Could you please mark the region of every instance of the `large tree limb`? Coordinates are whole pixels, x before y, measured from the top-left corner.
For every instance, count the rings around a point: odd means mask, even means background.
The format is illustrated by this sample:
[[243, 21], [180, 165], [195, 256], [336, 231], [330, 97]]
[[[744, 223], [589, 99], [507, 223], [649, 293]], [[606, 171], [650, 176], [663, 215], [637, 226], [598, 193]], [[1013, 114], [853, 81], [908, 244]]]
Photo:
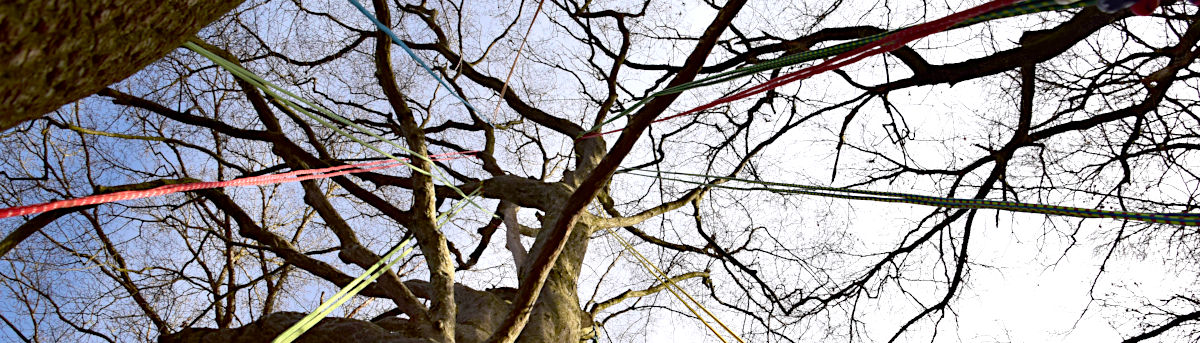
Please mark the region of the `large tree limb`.
[[203, 27], [239, 5], [244, 0], [197, 1], [193, 0], [141, 1], [115, 0], [80, 1], [53, 0], [49, 1], [7, 1], [0, 4], [0, 130], [8, 129], [23, 121], [34, 119], [63, 105], [94, 93], [108, 85], [126, 78], [178, 47], [184, 39], [195, 34]]
[[1060, 55], [1076, 44], [1102, 28], [1130, 16], [1126, 11], [1114, 14], [1107, 14], [1090, 7], [1083, 10], [1066, 22], [1050, 30], [1026, 32], [1021, 38], [1021, 45], [1015, 48], [999, 52], [983, 57], [956, 63], [941, 65], [929, 65], [914, 54], [907, 55], [905, 63], [914, 69], [915, 76], [871, 87], [871, 91], [881, 93], [904, 88], [945, 83], [953, 84], [959, 82], [996, 74], [1011, 70], [1015, 66], [1030, 62], [1039, 63]]
[[[522, 278], [523, 282], [513, 303], [513, 308], [501, 327], [487, 342], [492, 343], [508, 343], [514, 341], [527, 322], [533, 306], [553, 266], [580, 217], [582, 212], [607, 182], [643, 132], [679, 95], [675, 94], [656, 98], [635, 114], [609, 154], [603, 159], [567, 201], [551, 233], [540, 247], [535, 247], [536, 257], [531, 261], [528, 273]], [[720, 11], [705, 31], [697, 45], [687, 59], [685, 67], [668, 86], [674, 86], [691, 81], [696, 75], [722, 33], [745, 4], [745, 0], [730, 0]]]
[[[426, 336], [438, 342], [450, 343], [455, 341], [455, 332], [457, 309], [454, 291], [454, 278], [455, 268], [446, 237], [438, 229], [436, 193], [432, 176], [425, 173], [414, 172], [412, 176], [412, 221], [407, 226], [416, 238], [419, 247], [426, 260], [433, 295], [430, 299], [429, 319], [433, 329]], [[391, 64], [391, 42], [388, 35], [380, 29], [375, 35], [376, 41], [374, 55], [375, 73], [387, 101], [395, 112], [408, 148], [417, 156], [427, 156], [428, 152], [422, 125], [418, 124], [406, 102], [408, 98], [399, 90]], [[390, 26], [391, 21], [389, 8], [385, 0], [373, 0], [374, 10], [379, 21]], [[418, 170], [432, 171], [433, 164], [426, 158], [414, 158], [411, 163]]]
[[1177, 316], [1167, 323], [1133, 337], [1124, 340], [1123, 343], [1130, 343], [1141, 342], [1158, 336], [1173, 328], [1179, 327], [1190, 321], [1196, 321], [1200, 320], [1200, 311], [1197, 311], [1186, 314]]
[[677, 283], [687, 279], [698, 277], [706, 278], [710, 277], [708, 272], [691, 272], [668, 278], [670, 283], [660, 282], [652, 286], [642, 290], [628, 290], [612, 298], [595, 304], [587, 311], [593, 316], [608, 308], [618, 304], [623, 301], [631, 298], [647, 296], [661, 291], [666, 288], [672, 283]]

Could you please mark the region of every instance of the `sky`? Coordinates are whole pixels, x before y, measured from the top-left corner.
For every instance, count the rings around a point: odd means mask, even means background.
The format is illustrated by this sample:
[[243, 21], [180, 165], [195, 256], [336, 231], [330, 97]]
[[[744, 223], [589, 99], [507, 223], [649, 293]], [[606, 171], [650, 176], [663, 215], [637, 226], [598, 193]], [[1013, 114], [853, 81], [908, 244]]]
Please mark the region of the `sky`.
[[[1078, 221], [1057, 220], [1049, 224], [1045, 216], [981, 211], [978, 217], [972, 251], [975, 262], [968, 283], [952, 306], [955, 316], [938, 325], [936, 342], [1111, 342], [1138, 330], [1121, 321], [1122, 307], [1091, 299], [1080, 290], [1090, 286], [1108, 249], [1089, 240], [1060, 254], [1070, 242], [1059, 230]], [[780, 230], [792, 230], [797, 239], [837, 231], [859, 240], [848, 244], [859, 251], [887, 251], [911, 226], [912, 220], [928, 213], [932, 209], [916, 206], [796, 198], [796, 207], [765, 207], [759, 210], [760, 220]], [[960, 115], [964, 108], [986, 109], [997, 104], [986, 83], [967, 82], [953, 87], [935, 86], [892, 95], [912, 127], [923, 135], [914, 141], [959, 134], [958, 128], [988, 121], [986, 114]], [[1159, 300], [1194, 284], [1195, 273], [1167, 268], [1162, 254], [1124, 256], [1112, 261], [1094, 293]], [[606, 327], [599, 342], [717, 341], [695, 320], [663, 310], [648, 316], [630, 316], [630, 320], [618, 320]], [[937, 51], [927, 55], [933, 63], [964, 60], [994, 49], [1012, 46], [1023, 28], [1017, 20], [990, 27], [998, 38], [998, 47], [981, 46], [971, 33], [939, 35], [914, 44]], [[811, 153], [812, 160], [786, 158], [796, 150], [829, 151], [829, 145], [802, 137], [790, 137], [765, 154], [782, 161], [773, 177], [797, 177], [825, 182], [831, 156]], [[861, 317], [868, 322], [867, 334], [872, 341], [885, 341], [904, 317], [895, 315], [909, 309], [903, 302], [884, 303]], [[591, 249], [579, 295], [586, 301], [617, 250], [615, 244], [598, 239]], [[664, 5], [683, 16], [679, 31], [696, 35], [710, 22], [715, 11], [705, 5]], [[647, 278], [627, 257], [616, 275], [600, 285], [606, 294], [646, 285]], [[878, 11], [858, 18], [843, 10], [825, 22], [832, 26], [860, 23], [891, 27], [912, 22], [887, 22]], [[849, 70], [878, 80], [905, 76], [903, 68], [894, 67], [885, 75], [877, 57]], [[560, 33], [544, 22], [539, 24], [528, 48], [532, 55], [552, 49], [547, 43]], [[256, 28], [266, 35], [294, 35], [285, 40], [300, 44], [322, 30], [285, 30], [291, 26], [264, 25]], [[1081, 221], [1082, 237], [1104, 238], [1118, 223], [1096, 219]], [[493, 270], [483, 272], [509, 278], [499, 282], [474, 286], [514, 285], [506, 260], [490, 259], [480, 264]], [[836, 83], [836, 78], [826, 75], [797, 87], [826, 94], [834, 100], [842, 90], [824, 85]], [[913, 143], [912, 154], [935, 165], [947, 156], [947, 151]], [[514, 91], [528, 92], [552, 81], [538, 80], [527, 71], [514, 76]], [[700, 293], [693, 293], [735, 328], [746, 321], [736, 313], [724, 310]], [[884, 119], [877, 107], [866, 123], [851, 133], [866, 137]], [[746, 28], [780, 26], [801, 34], [812, 28], [769, 22], [738, 22]], [[646, 298], [647, 302], [684, 311], [668, 294], [662, 293]], [[332, 288], [317, 286], [302, 296], [301, 304], [312, 304]], [[470, 236], [473, 223], [466, 222], [447, 231], [453, 238]], [[770, 6], [751, 6], [745, 18], [771, 17]], [[926, 335], [935, 331], [925, 327], [899, 341], [930, 341]], [[507, 18], [478, 16], [479, 26], [489, 30]], [[909, 187], [934, 193], [932, 182], [915, 181]], [[407, 73], [406, 80], [422, 80], [428, 77], [412, 68], [401, 70]], [[698, 103], [710, 93], [685, 94], [683, 102]], [[717, 191], [712, 202], [717, 204], [739, 195]], [[458, 105], [443, 93], [437, 104], [448, 109]], [[652, 55], [658, 47], [636, 46], [642, 55]], [[816, 123], [829, 128], [841, 119], [832, 115], [828, 122]], [[522, 219], [532, 224], [533, 211], [523, 211]], [[805, 214], [823, 211], [827, 215], [797, 219]], [[349, 10], [349, 4], [335, 1], [329, 5]], [[359, 27], [369, 27], [364, 18], [354, 17]], [[387, 245], [385, 240], [378, 240], [372, 248], [378, 250]], [[296, 188], [284, 188], [280, 191], [294, 196]], [[553, 98], [532, 96], [545, 103]], [[332, 94], [354, 91], [331, 89]], [[492, 108], [486, 101], [478, 108]], [[323, 257], [336, 263], [335, 256]]]
[[[1096, 279], [1108, 250], [1098, 243], [1106, 240], [1086, 240], [1068, 250], [1071, 241], [1048, 227], [1046, 216], [979, 211], [972, 251], [974, 263], [967, 286], [952, 304], [955, 317], [947, 319], [937, 328], [935, 342], [1116, 342], [1143, 329], [1131, 326], [1123, 317], [1125, 309], [1106, 303], [1105, 294], [1160, 301], [1195, 285], [1194, 271], [1181, 272], [1169, 266], [1174, 263], [1166, 254], [1145, 253], [1141, 258], [1124, 256], [1110, 261], [1104, 275]], [[975, 81], [957, 85], [926, 87], [891, 95], [913, 129], [930, 140], [928, 132], [954, 132], [957, 126], [981, 123], [946, 113], [961, 113], [962, 108], [988, 108], [994, 96]], [[906, 231], [908, 227], [895, 225], [927, 214], [931, 210], [923, 206], [837, 201], [837, 207], [848, 207], [845, 230], [884, 250], [897, 240], [896, 232], [880, 232], [888, 229]], [[718, 342], [697, 320], [678, 315], [654, 316], [648, 320], [649, 333], [645, 342], [682, 341]], [[912, 46], [940, 48], [933, 53], [922, 53], [932, 63], [950, 63], [980, 56], [986, 49], [970, 38], [971, 33], [949, 33], [923, 39]], [[898, 326], [896, 312], [882, 311], [868, 316], [870, 341], [886, 341]], [[1023, 28], [1012, 19], [991, 27], [1001, 49], [1013, 47]], [[687, 14], [688, 32], [698, 32], [710, 22], [715, 12], [705, 6], [693, 6], [681, 11]], [[1115, 220], [1082, 220], [1082, 237], [1102, 237], [1116, 226]], [[948, 152], [927, 147], [923, 152], [919, 146], [910, 151], [914, 156], [931, 158], [934, 167]], [[790, 166], [793, 170], [827, 175], [828, 163], [814, 165], [807, 160]], [[917, 330], [920, 334], [903, 336], [899, 342], [928, 342], [931, 331], [928, 326]], [[863, 24], [886, 26], [877, 18], [839, 18], [828, 21], [834, 26], [861, 19]], [[805, 143], [802, 138], [777, 145], [795, 149], [802, 147], [830, 149]], [[910, 75], [892, 59], [892, 79]], [[1148, 22], [1136, 17], [1127, 21], [1134, 30]], [[719, 313], [737, 323], [738, 314], [725, 311]], [[1098, 300], [1084, 292], [1094, 283]], [[861, 63], [878, 66], [881, 58], [870, 58]], [[873, 68], [877, 79], [884, 79], [880, 68]], [[1156, 30], [1152, 25], [1141, 30]], [[675, 301], [664, 296], [663, 302]]]

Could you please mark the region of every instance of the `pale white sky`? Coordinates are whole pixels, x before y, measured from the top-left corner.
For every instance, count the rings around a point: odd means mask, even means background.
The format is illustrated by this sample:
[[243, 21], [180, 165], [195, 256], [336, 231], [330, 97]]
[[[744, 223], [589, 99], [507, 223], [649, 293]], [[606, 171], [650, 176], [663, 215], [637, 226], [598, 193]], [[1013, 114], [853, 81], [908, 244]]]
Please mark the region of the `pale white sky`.
[[[1196, 271], [1164, 267], [1177, 263], [1147, 246], [1148, 253], [1125, 252], [1110, 262], [1106, 273], [1097, 283], [1094, 302], [1087, 292], [1107, 251], [1105, 245], [1119, 222], [1100, 219], [1083, 220], [1076, 245], [1062, 255], [1070, 240], [1063, 233], [1080, 220], [1047, 219], [1039, 215], [1000, 213], [982, 210], [976, 220], [971, 252], [973, 264], [966, 286], [952, 304], [953, 315], [933, 330], [927, 322], [900, 342], [929, 342], [928, 335], [937, 332], [936, 342], [1113, 342], [1142, 330], [1129, 321], [1123, 307], [1137, 307], [1139, 299], [1157, 302], [1196, 283]], [[832, 242], [856, 253], [868, 254], [889, 251], [931, 207], [795, 197], [786, 206], [753, 199], [745, 201], [760, 206], [745, 214], [730, 213], [726, 225], [733, 227], [752, 219], [803, 246], [807, 241], [838, 233], [848, 235], [844, 242]], [[981, 127], [996, 116], [988, 112], [1009, 102], [994, 90], [1009, 80], [999, 76], [984, 81], [906, 90], [890, 95], [918, 136], [909, 145], [912, 156], [929, 165], [942, 165], [958, 151], [925, 143], [944, 137], [987, 135]], [[699, 322], [664, 309], [614, 319], [602, 332], [599, 342], [717, 342]], [[766, 175], [779, 181], [826, 184], [833, 157], [828, 142], [797, 134], [789, 136], [764, 153], [764, 160], [778, 161]], [[1008, 20], [988, 28], [997, 46], [983, 46], [980, 29], [958, 31], [925, 39], [914, 44], [931, 63], [960, 61], [1014, 45], [1019, 33], [1031, 24], [1020, 20]], [[901, 300], [865, 305], [859, 317], [867, 328], [867, 341], [886, 341], [903, 320], [914, 314], [908, 299], [892, 290], [885, 294]], [[770, 2], [751, 2], [737, 25], [745, 30], [772, 29], [795, 35], [811, 32], [810, 23], [773, 10]], [[479, 265], [482, 270], [468, 274], [461, 281], [477, 288], [515, 284], [506, 252], [495, 247]], [[537, 67], [522, 67], [514, 77], [513, 90], [539, 104], [551, 103], [560, 94], [543, 90], [574, 87], [573, 79], [556, 85], [554, 79], [540, 77]], [[579, 286], [580, 301], [586, 301], [619, 247], [610, 240], [599, 236], [592, 244]], [[649, 277], [628, 258], [600, 286], [599, 301], [628, 288], [639, 289], [649, 285]], [[696, 36], [712, 19], [715, 10], [691, 0], [686, 5], [660, 4], [654, 9], [679, 13], [680, 24], [671, 28]], [[841, 101], [857, 94], [836, 77], [825, 75], [783, 89], [792, 91], [799, 89], [825, 101]], [[579, 51], [556, 51], [551, 41], [560, 38], [544, 13], [526, 50], [528, 55], [550, 59], [557, 54], [568, 55]], [[270, 20], [251, 21], [264, 36], [289, 35], [280, 41], [301, 44], [332, 29], [297, 30], [308, 23], [273, 26]], [[916, 22], [886, 22], [883, 12], [855, 13], [840, 10], [818, 27], [864, 25], [895, 27]], [[735, 329], [753, 326], [739, 313], [723, 310], [691, 279], [685, 287]], [[869, 107], [848, 137], [878, 136], [879, 123], [887, 121], [879, 106]], [[871, 83], [885, 79], [878, 56], [846, 70]], [[636, 60], [645, 61], [658, 52], [677, 62], [683, 59], [667, 47], [638, 44], [633, 49]], [[388, 227], [364, 231], [364, 239], [376, 251], [385, 250], [392, 228]], [[716, 90], [685, 93], [674, 110], [682, 110], [715, 98]], [[396, 57], [406, 82], [429, 85], [428, 76], [413, 68], [405, 56]], [[934, 195], [943, 185], [927, 180], [910, 180], [896, 189]], [[322, 291], [333, 291], [325, 282], [296, 297], [301, 306], [315, 307]], [[838, 127], [843, 117], [836, 113], [811, 123], [807, 134]], [[471, 242], [476, 221], [446, 229], [451, 238]], [[640, 302], [685, 311], [670, 294], [662, 293]], [[330, 0], [330, 8], [353, 15], [351, 21], [361, 28], [371, 27], [342, 0]], [[718, 209], [742, 194], [717, 190], [705, 204]], [[662, 226], [679, 231], [689, 231], [689, 208]], [[489, 19], [500, 23], [508, 19], [469, 14], [464, 19], [489, 31]], [[329, 68], [312, 74], [365, 73], [368, 68]], [[906, 284], [922, 303], [939, 294]], [[461, 106], [442, 91], [436, 105], [451, 110]], [[614, 184], [644, 188], [645, 181], [622, 176]], [[319, 87], [335, 95], [349, 92], [322, 80]], [[470, 45], [486, 45], [488, 33], [466, 38]], [[1130, 19], [1129, 25], [1147, 24], [1148, 32], [1159, 28], [1146, 19]], [[892, 79], [909, 74], [890, 60]], [[891, 3], [898, 14], [911, 9], [916, 3]], [[498, 5], [479, 12], [512, 12], [514, 4], [505, 9]], [[627, 164], [647, 159], [644, 151], [629, 158]], [[490, 110], [495, 103], [479, 100], [474, 106]], [[848, 171], [837, 180], [844, 183], [857, 175]], [[523, 220], [533, 223], [533, 211], [522, 211]], [[651, 258], [662, 252], [640, 245]], [[778, 272], [797, 273], [791, 266], [780, 265]], [[844, 314], [832, 313], [828, 321], [844, 320]], [[1061, 205], [1089, 206], [1085, 199]], [[564, 137], [559, 138], [559, 150], [569, 149]], [[293, 186], [284, 186], [280, 192], [295, 195]], [[486, 93], [468, 87], [468, 97]], [[320, 256], [341, 266], [335, 255]], [[259, 190], [231, 190], [254, 196]], [[771, 21], [749, 22], [752, 18], [775, 18]], [[564, 105], [563, 116], [572, 116], [569, 105]], [[478, 220], [482, 215], [467, 213], [464, 217]], [[1044, 107], [1053, 108], [1053, 99], [1046, 99]], [[501, 233], [492, 244], [500, 248]], [[672, 272], [697, 270], [689, 266]], [[665, 219], [646, 224], [653, 228]], [[929, 13], [931, 19], [946, 13]], [[973, 157], [978, 151], [961, 151]], [[873, 262], [870, 256], [857, 263]], [[633, 79], [631, 85], [649, 80]], [[678, 127], [669, 122], [660, 127]], [[358, 304], [354, 300], [344, 310]]]
[[[933, 331], [930, 325], [918, 325], [912, 334], [900, 337], [899, 342], [927, 342], [936, 331], [934, 342], [1114, 342], [1145, 330], [1134, 326], [1122, 305], [1136, 307], [1138, 299], [1160, 301], [1195, 284], [1195, 272], [1169, 269], [1163, 255], [1152, 253], [1131, 257], [1125, 254], [1110, 260], [1105, 274], [1096, 281], [1098, 269], [1108, 251], [1104, 244], [1120, 222], [1095, 218], [1082, 222], [1076, 247], [1061, 231], [1080, 221], [1056, 219], [1052, 224], [1042, 215], [1000, 213], [998, 222], [996, 211], [981, 211], [976, 220], [971, 252], [973, 263], [967, 284], [952, 303], [952, 318], [947, 318]], [[944, 85], [906, 90], [891, 95], [921, 140], [943, 135], [974, 134], [978, 129], [963, 129], [963, 125], [987, 125], [969, 109], [985, 109], [995, 106], [995, 96], [978, 82], [965, 82], [951, 88]], [[930, 212], [931, 208], [919, 206], [817, 199], [800, 199], [828, 204], [844, 216], [832, 224], [863, 240], [862, 247], [874, 247], [876, 252], [888, 251], [913, 226], [911, 222]], [[980, 46], [979, 31], [965, 30], [920, 40], [913, 46], [937, 49], [921, 52], [932, 63], [955, 62], [983, 55], [987, 52], [1012, 47], [1028, 23], [1018, 20], [1007, 20], [989, 29], [997, 38], [996, 46]], [[634, 332], [646, 324], [645, 342], [688, 341], [718, 342], [697, 320], [659, 310], [658, 314], [629, 324]], [[904, 320], [908, 320], [914, 309], [899, 302], [862, 314], [871, 341], [886, 341]], [[792, 159], [777, 176], [795, 176], [827, 183], [831, 156], [824, 160]], [[683, 10], [688, 25], [679, 28], [695, 35], [710, 22], [715, 11], [703, 5], [692, 5]], [[787, 149], [831, 149], [794, 136], [765, 154], [788, 155]], [[910, 153], [917, 158], [926, 158], [930, 166], [942, 166], [948, 152], [912, 144]], [[863, 18], [832, 18], [826, 23], [832, 27], [858, 24], [893, 27], [910, 22], [889, 25], [869, 15]], [[864, 60], [859, 68], [876, 72], [874, 82], [884, 80], [879, 57]], [[684, 311], [671, 296], [661, 294], [654, 303]], [[727, 323], [741, 323], [744, 319], [737, 312], [717, 311]], [[892, 79], [912, 75], [892, 58]], [[807, 82], [803, 87], [830, 94], [838, 91], [823, 88], [824, 82]], [[798, 225], [773, 227], [780, 230], [812, 230], [813, 222]], [[616, 341], [641, 341], [635, 332], [619, 336]], [[914, 193], [936, 193], [927, 184], [915, 186]], [[1137, 18], [1126, 21], [1135, 28], [1149, 21]], [[917, 295], [924, 302], [933, 302], [932, 293]], [[1095, 279], [1094, 301], [1087, 292]], [[747, 11], [763, 11], [762, 6], [749, 5]], [[832, 114], [830, 122], [840, 124], [841, 117]], [[586, 298], [589, 287], [581, 287], [581, 296]], [[830, 84], [841, 83], [840, 78], [829, 77]], [[611, 334], [622, 332], [619, 328], [609, 327]], [[719, 305], [709, 302], [710, 309], [720, 309]], [[1127, 303], [1113, 303], [1114, 299], [1124, 299]], [[930, 13], [932, 19], [945, 13]], [[1071, 203], [1085, 208], [1088, 203]], [[1055, 104], [1039, 104], [1053, 109]]]

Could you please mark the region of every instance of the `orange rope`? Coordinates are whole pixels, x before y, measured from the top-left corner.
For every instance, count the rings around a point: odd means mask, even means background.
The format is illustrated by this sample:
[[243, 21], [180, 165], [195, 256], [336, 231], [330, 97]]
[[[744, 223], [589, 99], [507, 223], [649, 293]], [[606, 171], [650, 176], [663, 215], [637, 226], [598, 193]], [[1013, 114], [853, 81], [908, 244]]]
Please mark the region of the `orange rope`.
[[492, 120], [495, 121], [507, 90], [512, 75], [528, 38], [543, 6], [545, 0], [540, 0], [526, 32], [520, 44], [506, 77], [500, 93], [500, 98], [493, 112]]

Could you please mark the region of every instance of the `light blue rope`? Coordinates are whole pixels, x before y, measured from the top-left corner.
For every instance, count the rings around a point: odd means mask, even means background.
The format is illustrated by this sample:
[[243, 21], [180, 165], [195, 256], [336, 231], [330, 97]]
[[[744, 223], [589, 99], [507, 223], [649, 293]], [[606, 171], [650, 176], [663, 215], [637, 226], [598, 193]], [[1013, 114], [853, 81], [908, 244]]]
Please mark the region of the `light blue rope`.
[[430, 75], [438, 81], [442, 86], [446, 87], [450, 94], [464, 104], [470, 111], [475, 113], [486, 123], [490, 126], [493, 126], [491, 122], [472, 106], [464, 97], [460, 96], [456, 90], [445, 82], [438, 74], [409, 47], [403, 41], [398, 38], [396, 34], [374, 16], [357, 0], [348, 0], [353, 5], [370, 20], [381, 30], [391, 38], [393, 42], [397, 44]]

